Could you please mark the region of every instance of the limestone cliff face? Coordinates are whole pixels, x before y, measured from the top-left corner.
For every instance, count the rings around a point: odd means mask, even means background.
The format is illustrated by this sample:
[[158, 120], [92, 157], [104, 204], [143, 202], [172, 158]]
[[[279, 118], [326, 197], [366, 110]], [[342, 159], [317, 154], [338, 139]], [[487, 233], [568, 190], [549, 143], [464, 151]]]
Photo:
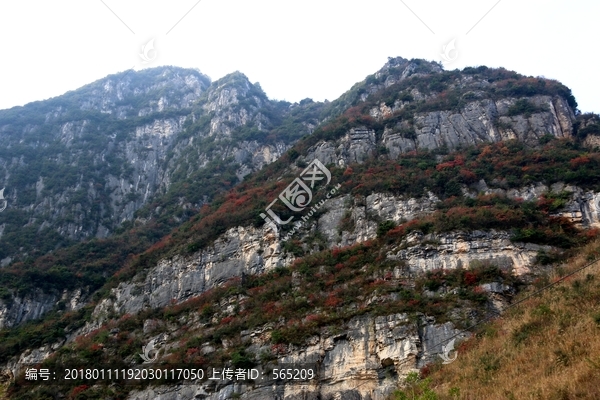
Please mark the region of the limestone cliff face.
[[[230, 136], [233, 130], [233, 128], [251, 123], [261, 130], [270, 123], [269, 119], [261, 113], [256, 111], [262, 109], [269, 101], [263, 93], [252, 85], [242, 73], [234, 73], [228, 77], [215, 83], [214, 87], [208, 94], [208, 98], [206, 104], [202, 106], [207, 112], [212, 113], [213, 117], [211, 120], [209, 135]], [[245, 101], [248, 107], [242, 107], [241, 101]], [[231, 85], [232, 81], [236, 83], [236, 86]]]
[[[266, 272], [280, 266], [289, 266], [296, 257], [284, 251], [283, 234], [277, 234], [265, 226], [260, 228], [240, 227], [230, 229], [210, 246], [188, 257], [179, 256], [162, 260], [145, 274], [113, 289], [111, 296], [100, 303], [94, 313], [97, 323], [110, 315], [137, 312], [146, 307], [160, 307], [187, 299], [236, 276]], [[520, 275], [526, 273], [538, 252], [550, 248], [533, 244], [513, 243], [510, 239], [511, 233], [500, 231], [474, 231], [423, 235], [418, 233], [411, 235], [395, 249], [388, 252], [388, 258], [395, 260], [405, 260], [413, 274], [440, 268], [450, 269], [463, 267], [467, 268], [471, 262], [489, 262]], [[409, 220], [432, 213], [438, 200], [433, 194], [421, 199], [398, 197], [386, 194], [373, 194], [361, 199], [355, 199], [353, 204], [346, 195], [330, 199], [324, 205], [325, 211], [319, 218], [312, 221], [304, 232], [298, 232], [299, 237], [318, 231], [329, 241], [328, 246], [342, 246], [375, 238], [379, 221], [390, 220], [397, 222]], [[585, 226], [597, 226], [600, 221], [598, 205], [600, 194], [582, 191], [578, 188], [556, 185], [553, 189], [570, 191], [572, 195], [563, 212], [565, 216], [571, 216]], [[518, 190], [504, 191], [507, 196], [529, 199], [536, 198], [549, 189], [543, 185], [534, 185]], [[342, 231], [339, 226], [343, 215], [352, 215], [353, 231]], [[501, 189], [487, 190], [491, 193]]]
[[[458, 112], [450, 111], [433, 111], [414, 114], [414, 122], [409, 126], [405, 121], [391, 126], [386, 125], [381, 138], [377, 138], [376, 131], [363, 128], [354, 128], [341, 138], [334, 141], [323, 141], [310, 148], [305, 161], [311, 161], [316, 158], [325, 164], [347, 165], [354, 163], [361, 163], [373, 155], [379, 146], [385, 147], [391, 159], [398, 159], [402, 154], [419, 149], [431, 150], [443, 147], [450, 149], [487, 142], [496, 142], [515, 139], [525, 142], [536, 142], [540, 138], [548, 134], [561, 138], [572, 136], [575, 117], [566, 100], [560, 97], [535, 96], [529, 100], [543, 111], [529, 115], [521, 115], [509, 116], [508, 110], [519, 99], [507, 98], [499, 100], [484, 99], [470, 102]], [[392, 108], [383, 103], [380, 107], [372, 109], [370, 113], [374, 117], [383, 121], [395, 111], [401, 109], [404, 104], [398, 100]], [[413, 133], [407, 133], [407, 129], [412, 129]]]
[[[558, 193], [565, 192], [570, 193], [570, 197], [562, 209], [558, 210], [557, 215], [568, 218], [574, 223], [581, 227], [600, 227], [600, 193], [589, 190], [584, 190], [575, 186], [558, 183], [549, 186], [542, 184], [531, 185], [520, 189], [512, 189], [508, 190], [499, 188], [490, 189], [484, 181], [480, 181], [478, 185], [477, 189], [486, 194], [495, 194], [504, 195], [510, 198], [516, 199], [531, 200], [537, 199], [543, 194], [549, 192]], [[473, 196], [477, 194], [473, 192], [466, 195]]]
[[[210, 168], [225, 168], [232, 172], [223, 181], [230, 185], [277, 159], [290, 148], [292, 141], [266, 139], [262, 136], [236, 139], [229, 137], [233, 132], [251, 125], [259, 132], [271, 129], [277, 124], [262, 113], [268, 110], [279, 119], [287, 110], [274, 108], [273, 104], [257, 86], [251, 84], [244, 75], [237, 73], [212, 85], [208, 78], [194, 70], [161, 68], [142, 72], [143, 78], [134, 72], [115, 75], [58, 98], [19, 108], [0, 111], [0, 138], [6, 145], [0, 153], [0, 182], [4, 182], [7, 207], [0, 215], [0, 267], [7, 267], [27, 256], [36, 256], [85, 239], [109, 237], [124, 223], [146, 224], [152, 217], [162, 217], [167, 211], [173, 224], [180, 223], [192, 212], [211, 200], [219, 185], [189, 190], [197, 197], [190, 199], [189, 194], [171, 193], [184, 182], [194, 185], [193, 175], [206, 170], [205, 176], [214, 177], [221, 173]], [[52, 309], [62, 298], [81, 297], [82, 302], [89, 300], [87, 290], [81, 287], [65, 294], [62, 289], [18, 295], [12, 291], [0, 301], [0, 327], [7, 327], [39, 318]], [[177, 199], [168, 209], [159, 201], [162, 195], [170, 195]], [[152, 202], [159, 205], [141, 217], [135, 213]], [[36, 118], [36, 106], [47, 111], [43, 119]]]
[[540, 250], [550, 250], [550, 247], [532, 244], [514, 243], [510, 240], [510, 233], [493, 231], [474, 231], [472, 232], [456, 232], [445, 234], [433, 234], [425, 235], [417, 233], [408, 236], [404, 242], [388, 253], [388, 258], [395, 260], [405, 260], [411, 272], [416, 274], [437, 269], [447, 269], [466, 268], [474, 262], [489, 262], [515, 274], [520, 275], [530, 272], [529, 266], [534, 262], [536, 256]]
[[[170, 192], [186, 185], [204, 171], [212, 178], [221, 174], [210, 169], [235, 167], [235, 175], [221, 181], [230, 184], [276, 160], [289, 149], [293, 141], [266, 134], [282, 124], [286, 131], [292, 126], [301, 133], [309, 133], [321, 122], [357, 104], [370, 104], [368, 114], [384, 128], [376, 131], [355, 125], [338, 139], [317, 142], [298, 161], [307, 162], [318, 159], [325, 164], [345, 165], [364, 162], [377, 153], [384, 152], [394, 160], [415, 149], [457, 148], [464, 145], [513, 139], [532, 143], [546, 134], [566, 138], [573, 134], [574, 115], [567, 99], [560, 96], [539, 95], [526, 97], [535, 112], [515, 113], [513, 108], [525, 98], [498, 96], [493, 85], [485, 78], [459, 74], [442, 89], [423, 88], [423, 84], [444, 74], [439, 64], [396, 58], [327, 107], [308, 102], [292, 105], [270, 101], [259, 86], [237, 72], [213, 82], [197, 71], [170, 67], [114, 75], [58, 98], [17, 109], [0, 111], [0, 139], [8, 145], [0, 154], [0, 182], [3, 176], [8, 208], [0, 216], [0, 266], [7, 266], [28, 256], [41, 254], [90, 238], [104, 238], [133, 223], [146, 224], [154, 218], [169, 219], [174, 225], [181, 222], [210, 199], [215, 189], [200, 187], [186, 193]], [[373, 237], [377, 223], [363, 216], [364, 208], [354, 207], [350, 210], [356, 229], [338, 232], [338, 225], [346, 210], [336, 205], [334, 210], [318, 220], [318, 228], [330, 244], [346, 245]], [[431, 209], [435, 199], [406, 199], [394, 205], [396, 214], [386, 216], [386, 206], [366, 205], [382, 219], [398, 220], [398, 214], [407, 219]], [[568, 212], [585, 223], [595, 211], [584, 203]], [[462, 99], [455, 104], [435, 103], [453, 89], [461, 91]], [[372, 101], [385, 92], [396, 88], [395, 101]], [[47, 246], [42, 249], [31, 240], [21, 240], [24, 234], [39, 237]], [[300, 117], [281, 121], [294, 113]], [[209, 262], [200, 257], [202, 266]], [[59, 293], [45, 295], [57, 297]]]
[[[156, 70], [155, 77], [164, 79], [151, 80], [145, 79], [131, 70], [125, 74], [115, 74], [86, 86], [86, 96], [81, 98], [79, 103], [82, 110], [99, 110], [104, 113], [112, 114], [116, 113], [123, 118], [132, 111], [138, 115], [144, 116], [154, 112], [159, 112], [169, 107], [178, 108], [190, 107], [206, 89], [211, 80], [196, 70], [185, 70], [178, 68], [165, 68]], [[155, 94], [160, 94], [141, 107], [137, 107], [133, 104], [128, 104], [128, 101], [145, 94]], [[60, 112], [67, 112], [68, 110], [62, 109], [47, 116], [56, 118]]]
[[[343, 112], [348, 108], [358, 103], [366, 101], [370, 96], [375, 95], [395, 84], [406, 81], [409, 77], [425, 77], [442, 73], [443, 69], [441, 65], [434, 62], [426, 62], [422, 60], [410, 60], [399, 57], [391, 58], [391, 56], [381, 69], [374, 74], [370, 75], [363, 81], [356, 84], [347, 92], [327, 106], [332, 115], [337, 115]], [[424, 99], [428, 96], [415, 92], [415, 99], [420, 100]]]
[[[72, 242], [93, 237], [106, 238], [123, 224], [146, 224], [156, 217], [170, 217], [175, 227], [213, 195], [199, 186], [185, 194], [170, 191], [200, 178], [219, 176], [226, 170], [227, 186], [283, 156], [299, 136], [311, 132], [325, 119], [334, 119], [331, 130], [324, 129], [303, 154], [289, 152], [298, 167], [313, 160], [341, 166], [369, 162], [375, 156], [396, 159], [411, 151], [445, 149], [516, 139], [534, 145], [547, 135], [566, 139], [578, 133], [570, 97], [560, 94], [506, 95], [494, 74], [444, 73], [438, 64], [393, 58], [378, 72], [326, 107], [307, 100], [294, 105], [270, 101], [257, 84], [253, 84], [237, 72], [213, 83], [197, 71], [165, 68], [148, 83], [134, 73], [110, 77], [46, 107], [43, 119], [28, 121], [0, 111], [0, 138], [10, 141], [6, 151], [0, 151], [0, 177], [22, 179], [4, 193], [12, 210], [27, 216], [26, 228], [38, 234], [51, 231]], [[421, 313], [406, 315], [376, 308], [335, 325], [321, 326], [302, 346], [278, 344], [271, 333], [287, 324], [286, 317], [226, 340], [219, 336], [193, 348], [208, 358], [240, 344], [257, 358], [268, 353], [283, 363], [318, 365], [318, 379], [306, 384], [259, 382], [251, 385], [227, 381], [197, 382], [193, 385], [153, 387], [130, 393], [130, 399], [318, 398], [386, 399], [408, 373], [436, 359], [449, 339], [468, 335], [459, 329], [465, 321], [475, 321], [480, 313], [503, 311], [516, 289], [502, 282], [480, 282], [476, 292], [489, 294], [480, 310], [460, 303], [438, 320]], [[268, 226], [234, 226], [194, 254], [169, 256], [118, 286], [96, 304], [91, 320], [81, 329], [69, 331], [59, 342], [23, 352], [4, 366], [12, 370], [18, 362], [41, 362], [57, 349], [123, 315], [179, 304], [233, 279], [262, 273], [293, 264], [298, 245], [307, 254], [375, 239], [382, 222], [402, 223], [435, 213], [441, 199], [427, 190], [419, 199], [379, 192], [362, 196], [340, 195], [329, 199], [288, 238], [285, 228], [275, 231]], [[446, 287], [429, 291], [416, 279], [431, 270], [468, 268], [478, 264], [492, 264], [515, 275], [527, 274], [538, 253], [554, 248], [511, 241], [512, 231], [476, 230], [425, 234], [415, 230], [398, 243], [384, 245], [376, 261], [391, 266], [385, 276], [388, 283], [418, 287], [423, 298], [458, 293]], [[600, 193], [558, 183], [548, 187], [538, 184], [511, 190], [483, 181], [461, 188], [463, 196], [473, 198], [482, 193], [534, 201], [548, 191], [569, 194], [567, 202], [555, 212], [583, 227], [600, 227]], [[0, 299], [0, 329], [37, 319], [51, 310], [78, 310], [91, 298], [87, 288], [61, 292], [36, 292]], [[209, 330], [247, 305], [242, 294], [223, 300], [209, 318], [194, 311], [170, 321], [147, 319], [135, 332], [147, 339], [156, 325], [162, 328], [157, 338], [166, 355], [179, 349], [182, 330]], [[353, 311], [375, 304], [384, 306], [403, 299], [397, 292], [358, 296]], [[0, 238], [13, 240], [16, 223], [0, 214]], [[0, 250], [2, 268], [26, 254], [26, 250]], [[46, 166], [56, 167], [62, 181], [42, 172]], [[31, 166], [40, 155], [48, 156], [48, 164]], [[292, 272], [292, 292], [299, 274]], [[174, 210], [191, 210], [183, 218]]]
[[148, 273], [142, 282], [121, 283], [113, 292], [114, 300], [106, 299], [96, 308], [95, 315], [101, 316], [107, 312], [126, 313], [134, 313], [148, 307], [162, 307], [174, 301], [178, 302], [203, 292], [233, 277], [244, 274], [255, 274], [269, 270], [277, 266], [289, 264], [291, 257], [281, 253], [278, 242], [273, 235], [263, 229], [248, 227], [238, 227], [228, 231], [217, 240], [214, 245], [189, 257], [176, 256], [172, 259], [162, 260]]
[[[437, 323], [434, 318], [421, 315], [416, 320], [403, 313], [376, 317], [366, 315], [354, 318], [346, 324], [342, 333], [326, 333], [311, 337], [305, 346], [278, 346], [277, 351], [277, 363], [298, 367], [305, 366], [314, 368], [316, 378], [306, 382], [275, 382], [268, 379], [256, 381], [252, 384], [222, 380], [199, 381], [195, 384], [176, 386], [151, 386], [144, 390], [131, 392], [128, 398], [134, 400], [173, 400], [199, 398], [216, 400], [238, 395], [248, 399], [268, 399], [343, 398], [385, 400], [397, 387], [407, 374], [436, 360], [444, 345], [452, 338], [463, 339], [470, 335], [458, 329], [450, 322]], [[24, 352], [19, 359], [4, 365], [3, 373], [14, 376], [18, 364], [29, 364], [40, 363], [64, 343], [58, 342], [51, 346], [45, 346]], [[265, 326], [258, 329], [241, 333], [241, 339], [247, 346], [248, 351], [257, 354], [272, 351], [268, 337], [273, 327]], [[207, 357], [214, 351], [214, 347], [207, 343], [201, 349]], [[169, 335], [160, 335], [160, 343], [169, 347]], [[267, 372], [261, 366], [257, 366], [258, 371]]]
[[[95, 319], [86, 330], [95, 328], [109, 315], [137, 312], [147, 307], [161, 307], [196, 296], [228, 279], [245, 274], [256, 274], [271, 270], [279, 266], [289, 266], [295, 257], [284, 250], [284, 234], [276, 234], [265, 226], [258, 228], [249, 226], [230, 229], [210, 246], [188, 257], [180, 256], [162, 260], [146, 273], [113, 289], [111, 296], [100, 303], [93, 314]], [[494, 231], [476, 231], [424, 235], [416, 233], [410, 236], [396, 249], [389, 252], [388, 257], [394, 260], [405, 260], [413, 273], [442, 268], [468, 267], [472, 261], [491, 262], [517, 274], [526, 273], [539, 250], [549, 250], [543, 246], [510, 242], [510, 232]], [[383, 193], [376, 193], [352, 200], [347, 195], [329, 199], [324, 206], [325, 211], [317, 218], [310, 221], [305, 231], [296, 234], [300, 238], [318, 230], [331, 246], [344, 246], [374, 238], [380, 221], [390, 220], [396, 223], [413, 219], [433, 212], [439, 199], [431, 193], [424, 198], [406, 198]], [[494, 193], [527, 200], [536, 199], [549, 190], [556, 192], [566, 191], [571, 193], [571, 198], [559, 213], [584, 227], [600, 227], [600, 194], [575, 187], [558, 184], [549, 187], [539, 184], [517, 189], [490, 189], [483, 180], [478, 186], [478, 191], [488, 194]], [[54, 307], [56, 301], [62, 300], [69, 309], [78, 307], [86, 298], [81, 292], [59, 294], [37, 294], [7, 302], [0, 300], [0, 326], [7, 327], [38, 318]], [[340, 224], [345, 215], [350, 215], [353, 227], [349, 231], [341, 228]], [[465, 195], [473, 196], [477, 194], [465, 189]], [[78, 298], [75, 304], [70, 298]]]
[[548, 96], [537, 96], [530, 100], [538, 106], [546, 106], [547, 111], [533, 114], [527, 118], [525, 115], [507, 116], [509, 108], [517, 100], [508, 98], [497, 101], [485, 100], [470, 103], [462, 109], [460, 113], [453, 113], [449, 111], [439, 111], [415, 115], [416, 138], [412, 146], [403, 138], [399, 138], [392, 128], [384, 136], [383, 142], [393, 155], [416, 149], [433, 149], [444, 146], [452, 149], [462, 145], [470, 145], [485, 142], [495, 142], [512, 139], [517, 139], [524, 142], [535, 140], [547, 134], [557, 137], [570, 137], [572, 133], [572, 124], [574, 120], [574, 115], [564, 99], [558, 97], [553, 99]]
[[[5, 266], [28, 255], [38, 255], [82, 240], [109, 237], [126, 222], [132, 223], [138, 210], [172, 191], [173, 185], [182, 182], [203, 170], [225, 166], [236, 168], [238, 180], [274, 161], [287, 151], [293, 140], [267, 138], [266, 132], [276, 127], [288, 110], [267, 98], [258, 85], [252, 85], [242, 73], [235, 73], [213, 83], [198, 71], [171, 67], [163, 67], [139, 72], [131, 71], [110, 76], [77, 90], [49, 100], [7, 110], [0, 110], [0, 139], [4, 145], [0, 155], [0, 187], [5, 187], [4, 195], [8, 207], [0, 216], [0, 262]], [[197, 209], [212, 198], [217, 190], [208, 188], [194, 200], [176, 192], [181, 210]], [[36, 246], [33, 241], [20, 238], [24, 225], [29, 235], [41, 235], [47, 248]], [[245, 127], [254, 129], [245, 137], [231, 136]], [[299, 124], [298, 137], [310, 132]], [[146, 216], [137, 222], [147, 222]], [[160, 217], [160, 209], [154, 213]]]
[[45, 293], [39, 290], [24, 296], [15, 296], [9, 300], [0, 300], [0, 329], [9, 328], [17, 325], [21, 323], [37, 319], [41, 317], [46, 313], [54, 309], [58, 302], [60, 310], [70, 311], [79, 309], [85, 304], [86, 296], [85, 288], [70, 292], [66, 290], [60, 295]]
[[[163, 164], [168, 149], [182, 129], [182, 125], [190, 108], [208, 88], [211, 80], [197, 71], [174, 68], [164, 68], [150, 71], [116, 74], [54, 99], [0, 111], [0, 137], [7, 148], [0, 156], [0, 179], [3, 183], [8, 204], [7, 212], [27, 214], [28, 218], [27, 226], [41, 232], [50, 229], [68, 242], [95, 237], [102, 238], [108, 236], [121, 222], [132, 219], [133, 213], [155, 193], [164, 178]], [[9, 262], [22, 254], [5, 252], [12, 246], [5, 246], [4, 258]], [[13, 230], [15, 221], [11, 221], [7, 228]]]
[[[308, 398], [374, 400], [385, 400], [396, 389], [398, 384], [408, 373], [433, 361], [441, 351], [441, 345], [457, 334], [460, 339], [466, 337], [450, 323], [438, 324], [431, 318], [421, 317], [419, 321], [411, 321], [406, 314], [393, 314], [388, 316], [374, 317], [369, 316], [357, 317], [350, 321], [342, 334], [313, 336], [305, 347], [298, 348], [293, 346], [281, 348], [278, 362], [297, 366], [306, 365], [316, 365], [319, 378], [303, 383], [263, 381], [259, 380], [253, 384], [224, 381], [204, 381], [194, 385], [154, 387], [130, 393], [129, 400], [143, 400], [157, 399], [166, 400], [201, 398], [215, 400], [238, 396], [245, 399], [304, 399]], [[259, 353], [269, 349], [264, 339], [269, 329], [247, 332], [243, 339], [251, 343], [248, 350]]]

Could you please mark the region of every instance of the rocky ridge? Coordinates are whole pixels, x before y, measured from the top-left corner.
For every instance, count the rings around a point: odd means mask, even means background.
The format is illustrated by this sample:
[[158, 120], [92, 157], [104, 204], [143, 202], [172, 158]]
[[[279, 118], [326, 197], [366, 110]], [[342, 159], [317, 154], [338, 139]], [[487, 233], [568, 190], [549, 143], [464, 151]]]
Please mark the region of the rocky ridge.
[[[0, 111], [0, 138], [5, 145], [0, 155], [0, 176], [6, 188], [4, 194], [8, 207], [0, 216], [0, 241], [4, 242], [0, 257], [3, 267], [30, 255], [36, 256], [83, 240], [106, 238], [119, 230], [136, 222], [146, 223], [149, 216], [160, 217], [164, 205], [140, 216], [135, 212], [154, 202], [162, 204], [161, 196], [177, 196], [181, 217], [174, 220], [180, 222], [194, 209], [198, 209], [215, 195], [220, 186], [201, 187], [194, 197], [184, 193], [172, 193], [178, 190], [175, 186], [193, 178], [205, 168], [208, 178], [219, 172], [214, 169], [233, 168], [234, 181], [220, 185], [225, 188], [234, 184], [248, 174], [276, 160], [289, 148], [291, 139], [283, 137], [273, 139], [258, 135], [242, 140], [233, 140], [230, 135], [247, 126], [256, 126], [256, 132], [267, 132], [275, 127], [288, 111], [267, 98], [260, 88], [250, 83], [243, 74], [235, 73], [212, 84], [209, 78], [194, 70], [166, 67], [139, 72], [127, 72], [111, 76], [57, 98]], [[44, 246], [37, 245], [35, 240], [23, 240], [23, 235], [42, 235]]]

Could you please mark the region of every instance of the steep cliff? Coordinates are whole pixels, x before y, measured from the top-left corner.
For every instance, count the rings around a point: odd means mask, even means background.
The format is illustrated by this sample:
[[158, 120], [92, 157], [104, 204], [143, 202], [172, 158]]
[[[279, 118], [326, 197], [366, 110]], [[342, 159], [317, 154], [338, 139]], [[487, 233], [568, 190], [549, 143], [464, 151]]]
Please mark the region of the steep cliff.
[[[308, 133], [319, 121], [322, 104], [309, 101], [294, 105], [269, 100], [258, 85], [252, 85], [242, 73], [231, 74], [213, 83], [198, 71], [175, 68], [159, 68], [114, 75], [54, 99], [0, 112], [0, 133], [6, 145], [0, 156], [0, 164], [4, 165], [6, 209], [0, 213], [0, 278], [2, 286], [0, 304], [0, 327], [8, 327], [40, 317], [58, 306], [62, 311], [77, 310], [117, 270], [128, 255], [138, 253], [187, 219], [217, 195], [237, 184], [247, 175], [275, 161], [300, 137]], [[77, 298], [77, 306], [69, 307], [72, 298]]]
[[[162, 307], [194, 297], [230, 279], [244, 274], [253, 275], [272, 271], [278, 267], [289, 267], [297, 257], [286, 249], [285, 235], [273, 232], [268, 226], [258, 228], [249, 226], [231, 228], [210, 246], [189, 256], [176, 255], [172, 258], [160, 260], [156, 266], [111, 290], [111, 295], [97, 306], [93, 315], [103, 320], [110, 316], [139, 312], [144, 309]], [[395, 248], [391, 248], [387, 255], [388, 259], [405, 261], [414, 275], [427, 271], [468, 267], [473, 261], [488, 261], [521, 275], [530, 272], [529, 268], [540, 250], [547, 250], [551, 248], [532, 244], [510, 242], [511, 233], [498, 231], [475, 231], [471, 232], [454, 232], [424, 235], [418, 232], [408, 237]], [[296, 240], [307, 241], [318, 231], [328, 241], [327, 247], [346, 246], [376, 238], [379, 222], [388, 220], [396, 222], [407, 221], [433, 213], [438, 200], [435, 196], [421, 199], [381, 194], [373, 194], [362, 198], [353, 198], [354, 204], [348, 204], [349, 196], [329, 199], [323, 206], [323, 214], [313, 222], [313, 226], [303, 235], [299, 234]], [[600, 193], [584, 191], [576, 187], [567, 187], [571, 197], [560, 212], [585, 227], [600, 227], [600, 214], [598, 208]], [[515, 190], [509, 191], [507, 196], [535, 201], [550, 189], [542, 184]], [[350, 232], [341, 230], [342, 217], [346, 215], [351, 216], [353, 228]]]
[[[227, 380], [207, 382], [201, 385], [187, 385], [180, 387], [158, 386], [130, 393], [128, 398], [133, 400], [202, 398], [207, 399], [232, 398], [236, 396], [249, 399], [283, 398], [288, 399], [317, 398], [344, 398], [382, 400], [387, 399], [397, 387], [398, 373], [401, 379], [413, 368], [434, 360], [441, 343], [459, 333], [450, 323], [436, 325], [433, 320], [424, 318], [417, 323], [410, 320], [405, 313], [378, 317], [359, 317], [350, 321], [343, 334], [313, 337], [306, 346], [299, 349], [284, 350], [279, 355], [282, 362], [288, 365], [305, 366], [318, 365], [319, 379], [302, 382], [268, 380], [264, 382], [237, 382]], [[258, 351], [264, 344], [261, 338], [266, 332], [257, 331], [246, 334]]]
[[[185, 219], [217, 193], [235, 184], [245, 176], [280, 157], [296, 138], [310, 132], [308, 125], [319, 121], [309, 116], [287, 135], [267, 136], [272, 130], [293, 117], [286, 105], [270, 101], [258, 86], [251, 84], [243, 74], [234, 73], [214, 83], [197, 71], [171, 67], [165, 67], [136, 72], [130, 71], [110, 76], [77, 90], [56, 98], [0, 112], [0, 139], [4, 144], [0, 157], [0, 166], [7, 208], [0, 214], [0, 258], [3, 266], [30, 256], [37, 256], [86, 239], [107, 237], [137, 221], [143, 222], [169, 214], [167, 219], [175, 216], [172, 226]], [[236, 133], [249, 129], [255, 134], [237, 138]], [[181, 189], [186, 184], [193, 187]]]

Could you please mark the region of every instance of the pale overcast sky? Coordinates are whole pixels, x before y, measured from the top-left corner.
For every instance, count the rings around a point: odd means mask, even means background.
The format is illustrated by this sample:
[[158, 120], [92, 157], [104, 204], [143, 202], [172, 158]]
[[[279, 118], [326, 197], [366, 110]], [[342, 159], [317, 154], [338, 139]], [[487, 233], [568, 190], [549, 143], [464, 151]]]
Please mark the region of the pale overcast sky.
[[[598, 53], [594, 40], [600, 39], [600, 1], [499, 0], [456, 1], [452, 0], [371, 0], [367, 1], [307, 0], [302, 1], [240, 0], [119, 1], [115, 0], [4, 1], [0, 3], [0, 34], [2, 38], [0, 86], [0, 109], [57, 96], [115, 72], [164, 65], [197, 68], [215, 80], [235, 70], [243, 72], [253, 82], [259, 82], [269, 97], [293, 102], [309, 97], [315, 100], [335, 99], [354, 84], [377, 70], [392, 56], [442, 61], [443, 46], [454, 40], [456, 50], [447, 51], [446, 69], [483, 65], [508, 68], [523, 74], [557, 79], [571, 88], [583, 112], [600, 112], [600, 80], [597, 65]], [[145, 52], [149, 63], [142, 64], [142, 47], [153, 39], [154, 50]]]

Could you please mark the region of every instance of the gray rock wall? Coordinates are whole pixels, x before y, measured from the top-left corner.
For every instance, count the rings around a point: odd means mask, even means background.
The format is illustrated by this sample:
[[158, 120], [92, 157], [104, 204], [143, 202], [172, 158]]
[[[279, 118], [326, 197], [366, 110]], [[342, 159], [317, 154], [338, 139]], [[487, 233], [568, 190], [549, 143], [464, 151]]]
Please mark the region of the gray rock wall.
[[[222, 381], [216, 382], [199, 382], [195, 385], [153, 387], [130, 393], [129, 400], [148, 400], [152, 399], [169, 400], [199, 398], [214, 400], [238, 396], [243, 399], [328, 399], [385, 400], [390, 396], [407, 374], [435, 360], [445, 344], [456, 334], [458, 339], [467, 337], [450, 323], [438, 324], [431, 318], [421, 318], [419, 322], [411, 321], [404, 313], [378, 317], [364, 316], [355, 318], [349, 322], [343, 334], [314, 336], [305, 347], [286, 348], [278, 358], [279, 362], [299, 366], [303, 364], [315, 364], [319, 366], [319, 379], [303, 383], [282, 382], [276, 385], [272, 382], [259, 380], [252, 384]], [[249, 350], [258, 352], [265, 347], [261, 335], [256, 333]]]
[[[306, 158], [308, 162], [316, 158], [325, 164], [347, 165], [351, 163], [361, 163], [375, 151], [379, 145], [385, 146], [391, 159], [396, 159], [405, 153], [418, 149], [433, 149], [444, 147], [449, 149], [488, 142], [493, 143], [506, 140], [517, 139], [526, 143], [537, 143], [538, 139], [548, 134], [557, 137], [571, 137], [573, 132], [572, 124], [576, 119], [565, 99], [559, 97], [535, 96], [529, 100], [539, 107], [544, 107], [547, 111], [534, 113], [529, 116], [522, 115], [508, 116], [508, 109], [519, 99], [511, 98], [496, 100], [484, 99], [471, 102], [459, 111], [435, 111], [415, 114], [412, 125], [403, 122], [395, 126], [386, 126], [380, 141], [376, 139], [374, 131], [358, 128], [354, 128], [341, 138], [335, 141], [323, 141], [310, 148]], [[371, 111], [371, 115], [384, 121], [394, 110], [403, 108], [401, 104], [393, 108], [384, 104]], [[414, 131], [414, 136], [406, 135], [404, 129], [411, 127]]]
[[[111, 297], [102, 301], [94, 313], [96, 320], [86, 329], [91, 329], [110, 314], [134, 313], [146, 307], [162, 307], [175, 302], [181, 302], [229, 279], [243, 274], [255, 274], [268, 271], [278, 266], [288, 266], [296, 257], [283, 251], [283, 233], [276, 234], [265, 226], [261, 228], [239, 227], [230, 229], [210, 246], [188, 257], [179, 256], [162, 260], [146, 273], [113, 289]], [[517, 274], [525, 274], [539, 251], [548, 247], [510, 242], [510, 232], [492, 231], [476, 231], [426, 235], [414, 234], [387, 256], [393, 259], [405, 260], [414, 273], [433, 269], [467, 267], [474, 261], [491, 262], [513, 270]], [[434, 212], [438, 200], [432, 193], [422, 198], [408, 198], [381, 193], [376, 193], [351, 202], [349, 196], [341, 196], [328, 200], [324, 206], [325, 211], [319, 218], [309, 220], [305, 229], [296, 233], [294, 237], [300, 239], [318, 230], [326, 239], [329, 246], [345, 246], [375, 238], [379, 222], [389, 220], [397, 222], [406, 221]], [[585, 191], [577, 187], [558, 184], [550, 188], [543, 185], [533, 185], [516, 190], [490, 189], [484, 181], [479, 183], [479, 192], [490, 194], [494, 193], [527, 200], [536, 199], [549, 190], [556, 192], [567, 191], [572, 195], [560, 213], [583, 227], [600, 227], [600, 193]], [[52, 309], [60, 296], [40, 294], [33, 297], [7, 303], [0, 300], [0, 326], [11, 326], [37, 318]], [[340, 230], [340, 222], [347, 213], [351, 216], [353, 231]], [[475, 196], [478, 192], [465, 190], [465, 195]], [[71, 292], [68, 297], [77, 295]]]
[[[242, 227], [230, 229], [209, 247], [185, 258], [180, 256], [161, 261], [144, 275], [129, 282], [120, 284], [113, 292], [112, 299], [105, 299], [97, 308], [94, 314], [99, 318], [110, 313], [132, 313], [146, 307], [160, 307], [187, 299], [236, 276], [266, 272], [278, 266], [288, 266], [296, 257], [283, 251], [283, 233], [275, 233], [264, 225], [262, 228]], [[514, 243], [510, 240], [511, 232], [495, 231], [475, 231], [471, 232], [454, 232], [432, 235], [412, 234], [387, 256], [392, 259], [405, 260], [410, 269], [414, 273], [441, 268], [468, 268], [473, 261], [490, 262], [502, 266], [520, 275], [527, 272], [539, 250], [550, 248], [532, 244]], [[374, 238], [380, 221], [391, 220], [397, 222], [410, 220], [433, 212], [438, 199], [432, 194], [420, 199], [399, 197], [386, 194], [372, 194], [356, 203], [349, 202], [349, 196], [342, 196], [330, 199], [324, 205], [325, 213], [315, 220], [309, 220], [306, 229], [295, 234], [299, 239], [317, 230], [328, 240], [330, 246], [343, 246]], [[566, 207], [565, 215], [574, 215], [585, 226], [596, 226], [599, 222], [599, 208], [600, 194], [582, 191], [578, 188], [557, 185], [554, 190], [571, 190], [572, 196]], [[537, 198], [549, 189], [542, 185], [502, 192], [508, 196], [529, 199]], [[351, 232], [339, 231], [339, 224], [343, 216], [349, 213], [355, 226]]]
[[87, 300], [84, 290], [79, 289], [72, 292], [64, 291], [61, 295], [44, 293], [39, 290], [24, 297], [18, 296], [13, 297], [10, 301], [0, 300], [0, 329], [9, 328], [25, 322], [37, 319], [41, 317], [46, 313], [52, 310], [57, 306], [57, 302], [61, 302], [63, 310], [68, 311], [76, 310], [83, 306]]

